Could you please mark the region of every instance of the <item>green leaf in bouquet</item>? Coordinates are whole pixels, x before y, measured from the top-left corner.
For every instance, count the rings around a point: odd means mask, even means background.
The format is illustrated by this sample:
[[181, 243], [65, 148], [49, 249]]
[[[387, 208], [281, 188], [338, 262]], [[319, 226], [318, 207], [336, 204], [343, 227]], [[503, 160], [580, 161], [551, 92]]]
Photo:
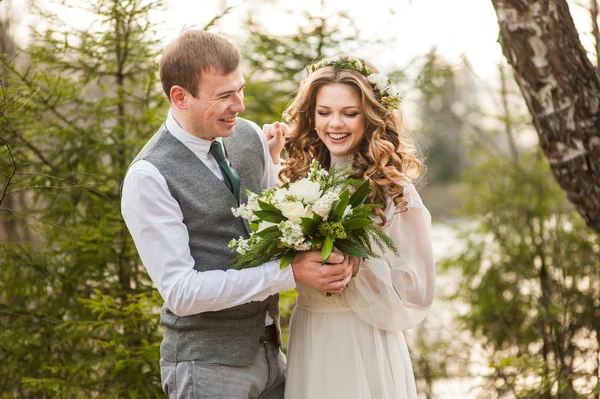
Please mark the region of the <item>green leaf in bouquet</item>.
[[256, 232], [258, 229], [259, 223], [255, 221], [256, 222], [251, 222], [249, 223], [249, 227], [252, 232]]
[[342, 252], [348, 255], [353, 256], [364, 258], [368, 257], [368, 253], [363, 247], [356, 243], [346, 239], [337, 239], [333, 245]]
[[319, 214], [315, 213], [314, 213], [312, 218], [314, 223], [315, 223], [316, 227], [317, 226], [321, 223], [322, 219], [322, 218]]
[[262, 210], [252, 212], [262, 220], [267, 221], [273, 223], [279, 223], [282, 221], [287, 220], [281, 214], [266, 210]]
[[350, 198], [349, 203], [352, 207], [353, 208], [355, 208], [360, 205], [364, 203], [369, 193], [370, 189], [370, 185], [368, 180], [366, 180], [352, 195]]
[[301, 217], [302, 223], [302, 230], [304, 234], [310, 237], [311, 237], [315, 235], [318, 224], [314, 222], [313, 218], [307, 218], [303, 217], [302, 219]]
[[[271, 226], [269, 227], [264, 229], [258, 232], [255, 232], [254, 236], [261, 237], [265, 237], [265, 236], [273, 234], [274, 235], [281, 235], [281, 233], [278, 228], [278, 226]], [[274, 233], [278, 233], [279, 234], [274, 234]]]
[[346, 190], [344, 190], [340, 196], [340, 199], [335, 206], [335, 207], [332, 213], [331, 221], [335, 222], [336, 221], [340, 218], [341, 218], [345, 210], [349, 203], [349, 192], [346, 188]]
[[351, 219], [344, 222], [343, 226], [345, 230], [354, 230], [362, 228], [369, 225], [373, 223], [371, 219], [360, 218], [358, 219]]
[[325, 239], [325, 237], [316, 237], [311, 240], [311, 244], [312, 248], [313, 251], [319, 249], [319, 247], [321, 247]]
[[299, 252], [293, 251], [291, 252], [290, 252], [281, 257], [280, 262], [280, 269], [282, 269], [286, 267], [291, 263], [298, 253]]
[[[356, 230], [351, 231], [353, 234], [349, 236], [349, 239], [353, 239], [356, 241], [360, 241], [363, 245], [363, 247], [366, 247], [369, 254], [372, 254], [372, 249], [370, 237], [369, 233], [364, 229], [360, 229]], [[353, 236], [356, 235], [356, 237]]]
[[263, 211], [269, 211], [282, 215], [281, 211], [276, 207], [273, 205], [260, 200], [258, 200], [258, 203], [260, 207]]
[[323, 259], [323, 263], [325, 263], [329, 257], [333, 249], [334, 239], [333, 237], [329, 236], [328, 236], [324, 239], [321, 251], [322, 259]]

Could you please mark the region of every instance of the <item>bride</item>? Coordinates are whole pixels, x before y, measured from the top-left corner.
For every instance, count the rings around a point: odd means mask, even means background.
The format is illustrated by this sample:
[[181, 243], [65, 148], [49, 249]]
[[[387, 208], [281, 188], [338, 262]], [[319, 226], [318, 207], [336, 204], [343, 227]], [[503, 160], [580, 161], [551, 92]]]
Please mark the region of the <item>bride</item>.
[[430, 232], [431, 218], [410, 178], [419, 173], [421, 163], [410, 153], [411, 148], [401, 129], [398, 95], [392, 89], [387, 78], [379, 73], [373, 65], [358, 58], [345, 56], [322, 60], [312, 65], [295, 98], [285, 113], [291, 131], [285, 145], [288, 159], [280, 175], [284, 180], [295, 181], [307, 176], [311, 160], [316, 159], [325, 167], [361, 171], [356, 177], [369, 180], [373, 191], [367, 201], [378, 205], [372, 216], [394, 241], [399, 251], [399, 256], [389, 253], [381, 253], [379, 258], [365, 259], [359, 267], [358, 272], [341, 294], [327, 296], [298, 282], [297, 289], [299, 296], [291, 319], [285, 399], [417, 399], [417, 392], [409, 353], [402, 330], [414, 328], [425, 318], [434, 298], [435, 271]]

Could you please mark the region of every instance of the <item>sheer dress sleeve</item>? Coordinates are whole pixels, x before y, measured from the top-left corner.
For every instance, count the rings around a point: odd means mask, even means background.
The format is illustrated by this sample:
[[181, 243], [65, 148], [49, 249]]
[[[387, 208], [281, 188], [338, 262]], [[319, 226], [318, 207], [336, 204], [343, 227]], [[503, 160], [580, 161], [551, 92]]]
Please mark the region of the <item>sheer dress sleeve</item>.
[[384, 228], [397, 246], [399, 254], [397, 257], [393, 252], [384, 252], [380, 258], [372, 258], [366, 259], [343, 293], [348, 304], [363, 321], [379, 329], [396, 331], [414, 328], [425, 318], [433, 302], [435, 287], [435, 265], [433, 255], [431, 237], [431, 217], [413, 184], [407, 181], [404, 185], [408, 203], [406, 212], [397, 212], [393, 204], [389, 205], [386, 214], [388, 221]]

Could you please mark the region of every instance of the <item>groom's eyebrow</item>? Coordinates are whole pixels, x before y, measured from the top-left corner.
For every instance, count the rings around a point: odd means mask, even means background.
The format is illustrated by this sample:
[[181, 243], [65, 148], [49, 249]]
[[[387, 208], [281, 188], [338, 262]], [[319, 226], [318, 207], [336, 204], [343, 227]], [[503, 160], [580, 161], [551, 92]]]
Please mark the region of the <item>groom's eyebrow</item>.
[[216, 94], [217, 97], [222, 97], [220, 96], [228, 95], [232, 93], [236, 92], [244, 88], [245, 86], [245, 82], [237, 89], [231, 90], [227, 90]]

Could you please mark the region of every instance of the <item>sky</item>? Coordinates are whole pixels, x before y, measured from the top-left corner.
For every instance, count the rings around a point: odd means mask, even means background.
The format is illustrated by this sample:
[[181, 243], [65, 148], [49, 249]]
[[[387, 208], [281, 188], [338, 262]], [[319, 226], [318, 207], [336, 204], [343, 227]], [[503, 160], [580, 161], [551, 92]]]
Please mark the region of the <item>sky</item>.
[[[346, 0], [326, 0], [326, 9], [345, 11], [355, 20], [363, 38], [381, 40], [388, 43], [384, 46], [376, 46], [358, 49], [359, 55], [367, 58], [382, 70], [390, 70], [406, 65], [413, 57], [425, 54], [434, 46], [449, 62], [460, 63], [461, 55], [467, 56], [477, 74], [484, 79], [495, 74], [497, 64], [502, 58], [501, 48], [497, 42], [498, 30], [495, 13], [490, 1], [481, 0], [376, 0], [353, 2]], [[275, 1], [255, 0], [238, 1], [208, 0], [193, 2], [185, 0], [168, 0], [168, 22], [166, 32], [168, 40], [175, 38], [183, 26], [202, 26], [212, 19], [222, 6], [238, 5], [231, 14], [224, 18], [219, 27], [220, 32], [231, 36], [238, 35], [241, 22], [245, 15], [250, 14], [262, 21], [271, 33], [282, 34], [294, 32], [302, 11], [307, 10], [318, 15], [321, 6], [319, 0], [279, 0]]]

